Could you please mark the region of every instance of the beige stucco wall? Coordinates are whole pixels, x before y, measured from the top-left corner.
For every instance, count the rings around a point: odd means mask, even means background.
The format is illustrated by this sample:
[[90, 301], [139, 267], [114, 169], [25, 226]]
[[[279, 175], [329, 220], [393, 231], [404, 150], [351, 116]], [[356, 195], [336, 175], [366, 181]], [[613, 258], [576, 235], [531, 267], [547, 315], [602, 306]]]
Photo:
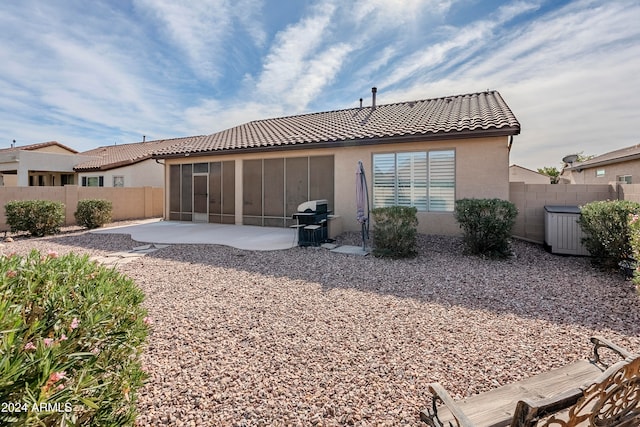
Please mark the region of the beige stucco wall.
[[[41, 151], [22, 151], [14, 152], [0, 156], [0, 172], [5, 171], [17, 171], [15, 185], [25, 187], [29, 185], [29, 174], [34, 175], [33, 171], [41, 172], [40, 174], [46, 177], [45, 181], [49, 180], [51, 176], [55, 176], [56, 180], [55, 185], [60, 185], [60, 173], [74, 174], [73, 167], [78, 164], [87, 161], [92, 157], [73, 154], [69, 154], [65, 149], [64, 154], [60, 153]], [[5, 182], [5, 186], [9, 186], [11, 183]]]
[[60, 146], [56, 145], [51, 145], [32, 150], [28, 150], [31, 152], [50, 153], [65, 154], [70, 155], [77, 154], [72, 151], [66, 149]]
[[164, 182], [164, 168], [162, 164], [157, 163], [151, 158], [146, 160], [130, 165], [104, 171], [88, 172], [82, 172], [78, 174], [78, 184], [81, 185], [82, 181], [82, 177], [95, 177], [104, 176], [104, 187], [113, 187], [113, 176], [124, 176], [124, 187], [142, 187], [146, 186], [157, 187], [162, 187]]
[[521, 167], [517, 165], [513, 165], [509, 167], [509, 182], [523, 182], [527, 184], [550, 184], [550, 177], [528, 169]]
[[[334, 214], [342, 217], [342, 224], [345, 231], [358, 231], [361, 225], [356, 221], [355, 174], [358, 160], [363, 161], [368, 181], [370, 200], [372, 195], [372, 155], [375, 153], [453, 149], [456, 153], [456, 199], [465, 198], [494, 198], [509, 199], [509, 154], [507, 146], [508, 137], [495, 137], [429, 142], [384, 144], [334, 148], [308, 149], [296, 149], [240, 154], [223, 154], [209, 157], [195, 156], [165, 160], [167, 167], [173, 164], [236, 160], [236, 224], [242, 224], [242, 160], [309, 156], [334, 155], [335, 176], [334, 177], [335, 199]], [[419, 223], [418, 231], [422, 233], [441, 234], [459, 234], [460, 231], [452, 213], [418, 212]], [[170, 189], [168, 171], [165, 175], [165, 189]], [[168, 211], [169, 198], [165, 197], [165, 216]]]
[[[632, 160], [630, 161], [622, 162], [618, 163], [592, 167], [585, 169], [580, 172], [573, 170], [569, 171], [567, 178], [574, 184], [615, 184], [618, 176], [625, 175], [632, 175], [632, 184], [640, 183], [640, 160]], [[598, 178], [596, 175], [596, 170], [604, 170], [605, 172], [604, 176]]]

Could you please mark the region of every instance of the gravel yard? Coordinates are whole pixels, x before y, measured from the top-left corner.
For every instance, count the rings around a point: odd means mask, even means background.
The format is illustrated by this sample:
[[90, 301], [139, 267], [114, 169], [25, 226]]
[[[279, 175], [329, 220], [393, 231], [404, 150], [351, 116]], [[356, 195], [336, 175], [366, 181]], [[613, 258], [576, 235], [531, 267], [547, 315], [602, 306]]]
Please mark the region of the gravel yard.
[[[368, 426], [421, 425], [417, 414], [429, 403], [428, 382], [441, 382], [456, 398], [479, 392], [589, 356], [589, 336], [599, 334], [632, 351], [640, 352], [640, 299], [630, 281], [592, 269], [588, 259], [550, 255], [539, 246], [521, 241], [514, 242], [515, 259], [494, 261], [463, 255], [459, 238], [419, 236], [419, 257], [409, 260], [388, 260], [331, 253], [323, 249], [297, 248], [282, 251], [256, 252], [211, 245], [173, 245], [117, 267], [134, 279], [147, 295], [145, 305], [154, 321], [143, 361], [151, 377], [139, 396], [138, 426], [278, 426], [345, 425]], [[36, 239], [19, 238], [1, 248], [6, 252], [26, 253], [32, 249], [103, 255], [141, 245], [126, 236], [73, 231], [58, 236]], [[342, 236], [342, 243], [357, 243], [357, 234]]]

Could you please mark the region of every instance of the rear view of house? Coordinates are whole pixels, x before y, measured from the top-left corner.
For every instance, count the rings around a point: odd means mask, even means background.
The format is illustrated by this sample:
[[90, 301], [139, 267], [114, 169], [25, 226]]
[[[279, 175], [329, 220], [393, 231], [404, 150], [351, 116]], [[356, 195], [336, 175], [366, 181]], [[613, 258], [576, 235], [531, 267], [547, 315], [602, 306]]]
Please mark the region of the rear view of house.
[[326, 199], [333, 214], [339, 217], [344, 230], [359, 230], [356, 217], [355, 173], [358, 160], [363, 161], [373, 208], [394, 205], [415, 206], [418, 210], [419, 232], [439, 234], [456, 234], [460, 232], [453, 216], [454, 201], [461, 198], [482, 197], [509, 199], [509, 152], [514, 136], [520, 133], [520, 124], [499, 93], [494, 91], [380, 105], [376, 105], [375, 89], [370, 106], [254, 121], [166, 148], [155, 153], [154, 157], [165, 162], [165, 219], [284, 227], [291, 224], [298, 205], [308, 200]]

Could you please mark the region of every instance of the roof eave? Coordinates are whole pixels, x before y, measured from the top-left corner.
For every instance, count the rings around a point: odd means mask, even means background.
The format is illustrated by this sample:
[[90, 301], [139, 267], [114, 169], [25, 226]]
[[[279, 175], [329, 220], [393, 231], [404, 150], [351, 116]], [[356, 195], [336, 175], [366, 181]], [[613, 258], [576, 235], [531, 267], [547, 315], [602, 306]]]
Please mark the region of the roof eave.
[[131, 160], [131, 159], [121, 161], [92, 167], [74, 167], [74, 171], [79, 172], [84, 172], [105, 171], [118, 168], [119, 167], [127, 166], [142, 162], [151, 158], [150, 154], [146, 156]]
[[625, 162], [640, 159], [640, 153], [631, 155], [619, 157], [605, 160], [579, 164], [565, 169], [579, 171], [596, 167]]
[[263, 146], [208, 150], [161, 154], [153, 154], [152, 158], [164, 159], [181, 158], [192, 156], [202, 156], [228, 154], [282, 151], [308, 149], [331, 148], [369, 145], [419, 142], [440, 141], [458, 139], [509, 136], [517, 135], [521, 132], [519, 126], [496, 128], [443, 132], [427, 134], [417, 134], [385, 137], [367, 138], [344, 140], [299, 143]]

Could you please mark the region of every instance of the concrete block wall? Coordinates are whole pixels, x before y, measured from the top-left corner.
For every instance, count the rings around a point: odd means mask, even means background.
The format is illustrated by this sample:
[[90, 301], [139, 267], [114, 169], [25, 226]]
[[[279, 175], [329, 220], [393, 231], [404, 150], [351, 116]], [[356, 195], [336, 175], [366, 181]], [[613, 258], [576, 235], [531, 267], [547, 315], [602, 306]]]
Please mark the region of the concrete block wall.
[[150, 187], [130, 187], [118, 188], [96, 187], [81, 187], [73, 185], [62, 187], [0, 187], [0, 232], [9, 230], [6, 220], [4, 206], [7, 202], [15, 200], [49, 200], [63, 203], [65, 207], [65, 225], [75, 225], [74, 213], [77, 207], [78, 200], [85, 199], [106, 199], [111, 201], [113, 206], [112, 220], [138, 219], [159, 217], [163, 217], [164, 200], [164, 192], [162, 188]]
[[[526, 184], [522, 182], [511, 182], [510, 187], [510, 201], [515, 204], [519, 212], [513, 232], [513, 236], [539, 243], [544, 243], [544, 206], [550, 205], [557, 206], [580, 206], [593, 201], [602, 200], [615, 200], [619, 198], [615, 188], [607, 184]], [[640, 200], [640, 185], [638, 185], [638, 197]]]
[[628, 200], [640, 203], [640, 184], [618, 184], [616, 189], [617, 195], [618, 200]]

